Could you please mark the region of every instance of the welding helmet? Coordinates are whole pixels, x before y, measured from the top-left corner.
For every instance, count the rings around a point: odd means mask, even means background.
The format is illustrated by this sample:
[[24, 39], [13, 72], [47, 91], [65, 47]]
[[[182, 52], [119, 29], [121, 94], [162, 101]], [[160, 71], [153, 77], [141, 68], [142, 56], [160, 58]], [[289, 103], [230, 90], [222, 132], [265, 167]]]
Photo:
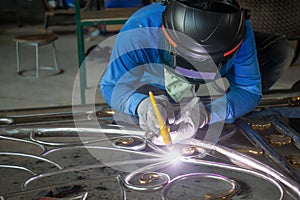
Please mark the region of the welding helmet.
[[162, 29], [169, 47], [168, 47], [173, 59], [173, 70], [178, 74], [186, 77], [189, 82], [193, 82], [200, 83], [214, 80], [216, 75], [221, 68], [238, 49], [241, 46], [245, 32], [245, 13], [236, 0], [166, 0], [161, 3], [167, 7], [162, 15]]

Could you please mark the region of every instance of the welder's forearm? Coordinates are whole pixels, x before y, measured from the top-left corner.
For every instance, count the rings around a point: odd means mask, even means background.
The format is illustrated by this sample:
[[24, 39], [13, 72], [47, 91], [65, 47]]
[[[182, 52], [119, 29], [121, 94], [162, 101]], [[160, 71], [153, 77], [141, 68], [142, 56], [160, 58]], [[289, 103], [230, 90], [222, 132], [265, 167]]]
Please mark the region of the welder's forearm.
[[251, 93], [241, 89], [237, 91], [237, 90], [233, 92], [229, 92], [225, 95], [215, 100], [206, 106], [206, 107], [210, 114], [210, 118], [209, 123], [210, 124], [217, 122], [224, 121], [227, 123], [232, 123], [236, 119], [242, 116], [255, 109], [255, 108], [259, 103], [261, 96], [256, 94]]

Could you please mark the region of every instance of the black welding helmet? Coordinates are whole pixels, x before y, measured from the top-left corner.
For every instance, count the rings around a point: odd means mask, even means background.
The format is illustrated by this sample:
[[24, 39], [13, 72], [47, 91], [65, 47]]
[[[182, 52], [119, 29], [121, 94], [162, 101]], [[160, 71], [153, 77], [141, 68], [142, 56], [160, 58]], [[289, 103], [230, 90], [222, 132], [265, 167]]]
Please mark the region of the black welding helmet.
[[206, 82], [214, 79], [219, 70], [227, 61], [235, 53], [242, 43], [245, 32], [245, 13], [236, 0], [168, 0], [162, 3], [167, 6], [162, 16], [162, 28], [167, 42], [173, 58], [173, 69], [177, 73], [184, 76], [191, 82]]

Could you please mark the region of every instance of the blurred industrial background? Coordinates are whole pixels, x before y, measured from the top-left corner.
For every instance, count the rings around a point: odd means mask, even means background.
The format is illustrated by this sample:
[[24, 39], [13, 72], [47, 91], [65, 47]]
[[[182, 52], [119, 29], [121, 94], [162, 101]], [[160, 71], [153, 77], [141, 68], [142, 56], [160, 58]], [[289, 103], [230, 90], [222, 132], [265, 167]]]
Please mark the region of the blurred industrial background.
[[[13, 0], [9, 1], [0, 1], [0, 56], [1, 54], [0, 80], [2, 86], [0, 90], [0, 109], [10, 109], [51, 106], [64, 105], [70, 105], [72, 102], [72, 93], [74, 80], [79, 66], [78, 61], [77, 39], [76, 30], [74, 8], [67, 9], [67, 12], [73, 12], [73, 14], [64, 14], [50, 17], [48, 21], [47, 30], [45, 28], [45, 20], [46, 12], [49, 12], [49, 6], [53, 5], [54, 1], [38, 0]], [[55, 42], [56, 46], [58, 65], [64, 72], [54, 76], [42, 76], [39, 78], [30, 78], [18, 75], [16, 64], [16, 45], [13, 38], [20, 35], [45, 33], [45, 32], [58, 34], [58, 38]], [[84, 27], [84, 39], [85, 51], [90, 47], [97, 44], [116, 33], [122, 25], [116, 25], [107, 28], [105, 34], [101, 34], [102, 29], [94, 26], [88, 26]], [[299, 79], [300, 69], [298, 59], [275, 85], [273, 89], [288, 89]], [[34, 48], [25, 45], [20, 48], [21, 67], [35, 68], [35, 55]], [[40, 63], [52, 63], [50, 51], [45, 47], [41, 47], [40, 52]], [[102, 1], [90, 1], [93, 2], [87, 9], [99, 9]], [[291, 44], [296, 48], [296, 40], [291, 40]], [[103, 102], [100, 95], [99, 102]], [[141, 2], [147, 4], [148, 2]]]

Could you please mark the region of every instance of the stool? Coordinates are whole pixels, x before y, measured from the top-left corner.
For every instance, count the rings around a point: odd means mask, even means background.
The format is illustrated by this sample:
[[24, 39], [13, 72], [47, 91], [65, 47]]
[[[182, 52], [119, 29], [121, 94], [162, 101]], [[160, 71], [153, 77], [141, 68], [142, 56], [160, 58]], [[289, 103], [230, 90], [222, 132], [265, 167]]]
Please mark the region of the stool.
[[[63, 72], [59, 69], [57, 62], [56, 52], [55, 45], [54, 41], [58, 39], [58, 36], [55, 34], [33, 34], [29, 35], [23, 35], [14, 37], [14, 41], [16, 42], [16, 51], [17, 67], [17, 71], [19, 75], [23, 75], [23, 73], [27, 70], [20, 70], [20, 63], [19, 48], [19, 44], [29, 45], [30, 46], [34, 46], [35, 48], [35, 59], [36, 57], [35, 66], [35, 77], [38, 78], [39, 76], [39, 70], [54, 70], [59, 73]], [[47, 67], [43, 67], [39, 66], [39, 48], [40, 46], [49, 45], [47, 44], [52, 44], [52, 49], [54, 61], [54, 66]]]

